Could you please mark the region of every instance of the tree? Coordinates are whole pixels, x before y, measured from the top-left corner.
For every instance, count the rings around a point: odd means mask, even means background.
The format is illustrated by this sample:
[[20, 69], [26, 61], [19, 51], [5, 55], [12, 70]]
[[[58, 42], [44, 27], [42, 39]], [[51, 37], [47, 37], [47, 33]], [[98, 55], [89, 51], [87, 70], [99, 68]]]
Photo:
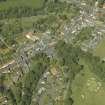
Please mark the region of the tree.
[[25, 75], [23, 84], [24, 86], [23, 90], [21, 91], [25, 94], [23, 94], [20, 102], [19, 105], [30, 105], [31, 103], [33, 93], [36, 89], [37, 84], [40, 78], [43, 74], [44, 72], [47, 68], [49, 64], [49, 60], [46, 54], [42, 53], [38, 53], [40, 54], [36, 54], [32, 61], [34, 62], [32, 63], [30, 71]]

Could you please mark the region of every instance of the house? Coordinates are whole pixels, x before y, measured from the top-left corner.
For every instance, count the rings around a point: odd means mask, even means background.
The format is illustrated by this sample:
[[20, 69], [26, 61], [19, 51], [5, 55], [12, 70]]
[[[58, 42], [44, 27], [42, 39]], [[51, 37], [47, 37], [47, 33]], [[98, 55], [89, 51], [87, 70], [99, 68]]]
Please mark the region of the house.
[[39, 39], [37, 36], [33, 35], [33, 32], [29, 32], [26, 34], [26, 38], [31, 40], [34, 41], [38, 41]]

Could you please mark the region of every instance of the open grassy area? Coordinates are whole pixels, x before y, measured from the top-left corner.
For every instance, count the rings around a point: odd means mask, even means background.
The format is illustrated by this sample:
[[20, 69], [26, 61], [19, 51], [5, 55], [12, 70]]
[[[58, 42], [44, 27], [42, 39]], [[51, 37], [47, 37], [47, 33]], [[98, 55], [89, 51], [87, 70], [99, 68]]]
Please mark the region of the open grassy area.
[[101, 82], [101, 80], [93, 73], [91, 71], [90, 65], [89, 65], [85, 62], [84, 61], [80, 62], [84, 65], [84, 70], [79, 73], [76, 77], [72, 85], [72, 89], [73, 93], [72, 98], [73, 96], [74, 104], [72, 105], [105, 105], [105, 98], [104, 100], [105, 94], [105, 84]]
[[105, 58], [105, 37], [104, 37], [97, 47], [93, 50], [93, 54], [97, 56], [100, 56], [101, 58]]
[[[8, 0], [5, 2], [0, 2], [0, 10], [5, 10], [10, 8], [11, 7], [12, 8], [17, 7], [21, 7], [25, 6], [32, 7], [38, 9], [36, 8], [41, 8], [43, 4], [44, 0]], [[29, 1], [29, 2], [28, 3], [28, 1]]]

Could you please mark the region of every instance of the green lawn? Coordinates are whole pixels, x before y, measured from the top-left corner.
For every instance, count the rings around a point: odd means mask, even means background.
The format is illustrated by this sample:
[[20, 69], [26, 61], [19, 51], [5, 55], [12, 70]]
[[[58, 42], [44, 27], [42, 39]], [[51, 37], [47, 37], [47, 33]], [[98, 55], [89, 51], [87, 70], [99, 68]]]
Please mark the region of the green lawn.
[[93, 54], [97, 56], [100, 56], [102, 59], [104, 57], [105, 59], [105, 36], [103, 39], [99, 44], [93, 51]]
[[38, 8], [42, 7], [44, 0], [8, 0], [5, 2], [1, 2], [0, 5], [0, 10], [5, 10], [11, 7], [14, 7], [12, 8], [17, 7], [23, 6], [21, 7], [26, 6], [32, 7], [37, 9]]
[[82, 64], [86, 65], [85, 66], [83, 71], [82, 71], [78, 74], [73, 82], [72, 87], [73, 94], [72, 97], [74, 101], [74, 104], [72, 105], [105, 105], [105, 98], [104, 100], [105, 94], [105, 84], [103, 84], [99, 78], [93, 73], [91, 71], [89, 67], [91, 66], [89, 65], [88, 65], [84, 62], [82, 60]]

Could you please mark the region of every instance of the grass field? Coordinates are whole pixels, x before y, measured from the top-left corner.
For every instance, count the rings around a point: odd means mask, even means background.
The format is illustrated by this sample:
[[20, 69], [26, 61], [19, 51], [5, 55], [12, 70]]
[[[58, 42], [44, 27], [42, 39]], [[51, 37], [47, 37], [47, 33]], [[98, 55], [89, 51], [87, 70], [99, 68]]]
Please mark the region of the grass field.
[[105, 105], [105, 98], [104, 100], [105, 94], [105, 84], [103, 84], [99, 78], [93, 73], [91, 72], [90, 68], [86, 63], [82, 61], [82, 64], [86, 65], [85, 66], [83, 71], [77, 75], [74, 81], [73, 80], [72, 89], [73, 93], [72, 98], [73, 96], [74, 104], [72, 105]]
[[99, 44], [93, 51], [93, 54], [97, 56], [100, 56], [101, 58], [105, 58], [105, 36], [103, 39]]
[[18, 7], [22, 6], [22, 7], [26, 6], [35, 8], [38, 9], [36, 8], [41, 8], [44, 2], [44, 0], [8, 0], [5, 2], [0, 2], [0, 10], [5, 10], [11, 7], [11, 8]]

